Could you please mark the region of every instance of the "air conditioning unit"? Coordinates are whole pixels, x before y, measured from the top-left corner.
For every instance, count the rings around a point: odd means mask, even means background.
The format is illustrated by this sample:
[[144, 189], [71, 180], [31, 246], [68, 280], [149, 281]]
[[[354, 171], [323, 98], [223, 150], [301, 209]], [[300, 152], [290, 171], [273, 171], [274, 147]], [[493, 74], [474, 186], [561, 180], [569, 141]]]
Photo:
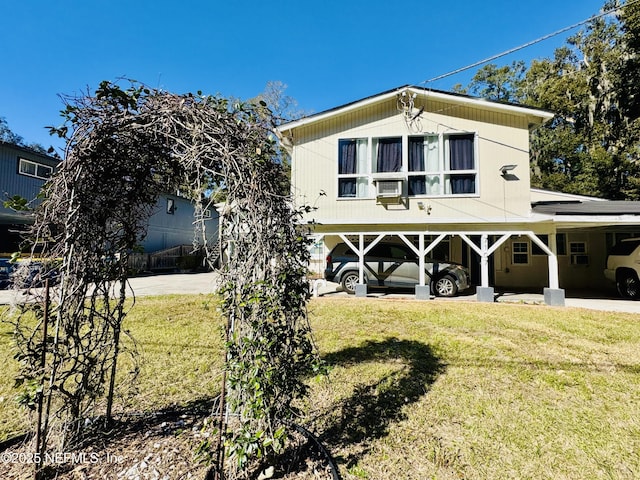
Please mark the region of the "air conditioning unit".
[[386, 198], [394, 198], [402, 196], [403, 192], [403, 180], [399, 179], [387, 179], [383, 180], [375, 180], [376, 186], [376, 196]]

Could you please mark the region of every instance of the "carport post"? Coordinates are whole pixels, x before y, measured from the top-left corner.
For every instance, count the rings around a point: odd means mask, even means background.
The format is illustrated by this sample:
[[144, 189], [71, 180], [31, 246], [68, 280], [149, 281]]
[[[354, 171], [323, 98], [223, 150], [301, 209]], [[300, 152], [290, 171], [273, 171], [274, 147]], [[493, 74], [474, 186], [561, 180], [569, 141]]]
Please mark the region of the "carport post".
[[419, 284], [415, 288], [415, 293], [416, 299], [421, 300], [430, 300], [431, 296], [430, 285], [425, 285], [425, 240], [425, 235], [420, 233], [419, 238], [419, 253], [418, 257], [419, 269]]
[[489, 286], [489, 256], [490, 254], [489, 249], [488, 234], [481, 234], [481, 241], [480, 251], [481, 257], [481, 286], [476, 288], [477, 300], [481, 302], [486, 302], [490, 303], [494, 302], [494, 288]]
[[364, 248], [365, 250], [364, 241], [364, 235], [359, 233], [359, 246], [358, 250], [359, 262], [359, 283], [356, 287], [355, 294], [358, 297], [367, 297], [367, 287], [364, 281]]
[[537, 244], [548, 256], [549, 280], [549, 287], [543, 289], [545, 304], [553, 306], [565, 306], [565, 290], [559, 288], [559, 270], [557, 256], [557, 251], [555, 235], [549, 235], [549, 248], [532, 232], [528, 232], [527, 234], [531, 240]]

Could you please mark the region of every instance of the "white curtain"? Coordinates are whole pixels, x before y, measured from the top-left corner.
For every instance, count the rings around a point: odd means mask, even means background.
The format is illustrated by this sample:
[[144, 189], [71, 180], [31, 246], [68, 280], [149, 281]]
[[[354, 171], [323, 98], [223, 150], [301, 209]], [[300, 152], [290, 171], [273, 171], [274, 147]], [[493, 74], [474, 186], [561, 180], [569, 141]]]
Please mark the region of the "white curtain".
[[[357, 173], [362, 174], [368, 174], [368, 139], [357, 139]], [[358, 177], [356, 189], [356, 198], [364, 198], [368, 197], [369, 183], [368, 175], [367, 177]]]
[[[425, 171], [428, 172], [437, 173], [441, 171], [440, 157], [439, 152], [439, 138], [436, 136], [426, 136], [424, 144]], [[441, 195], [440, 175], [426, 175], [426, 195]]]
[[437, 136], [426, 136], [424, 144], [424, 148], [425, 168], [426, 172], [438, 172], [441, 170], [440, 166], [439, 153], [439, 140]]

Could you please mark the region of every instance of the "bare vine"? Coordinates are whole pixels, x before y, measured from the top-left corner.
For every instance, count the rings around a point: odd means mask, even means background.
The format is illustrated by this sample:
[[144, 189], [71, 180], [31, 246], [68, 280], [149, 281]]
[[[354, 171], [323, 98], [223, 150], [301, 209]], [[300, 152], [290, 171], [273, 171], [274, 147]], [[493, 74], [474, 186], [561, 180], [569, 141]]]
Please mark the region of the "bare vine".
[[160, 194], [178, 190], [196, 203], [194, 224], [210, 261], [212, 252], [204, 230], [204, 212], [221, 191], [227, 201], [222, 217], [222, 241], [227, 245], [228, 259], [223, 271], [222, 308], [228, 318], [231, 332], [227, 346], [228, 411], [235, 419], [232, 429], [225, 422], [223, 431], [230, 470], [240, 474], [281, 451], [286, 439], [285, 420], [292, 416], [291, 402], [307, 393], [302, 378], [316, 367], [316, 357], [306, 316], [308, 241], [297, 222], [301, 212], [295, 211], [285, 193], [287, 177], [276, 155], [276, 146], [270, 135], [268, 111], [264, 105], [232, 103], [223, 98], [189, 94], [179, 95], [147, 88], [133, 81], [127, 90], [105, 81], [94, 94], [66, 99], [65, 125], [51, 130], [67, 139], [65, 162], [48, 184], [29, 239], [44, 258], [55, 259], [62, 278], [53, 305], [43, 367], [42, 352], [36, 339], [42, 323], [32, 326], [33, 307], [24, 306], [16, 322], [16, 337], [25, 385], [38, 385], [27, 393], [25, 403], [40, 401], [46, 405], [40, 450], [44, 451], [54, 438], [59, 449], [80, 441], [86, 421], [96, 418], [96, 407], [104, 397], [105, 418], [110, 421], [123, 321], [126, 315], [128, 255], [145, 235], [146, 224]]

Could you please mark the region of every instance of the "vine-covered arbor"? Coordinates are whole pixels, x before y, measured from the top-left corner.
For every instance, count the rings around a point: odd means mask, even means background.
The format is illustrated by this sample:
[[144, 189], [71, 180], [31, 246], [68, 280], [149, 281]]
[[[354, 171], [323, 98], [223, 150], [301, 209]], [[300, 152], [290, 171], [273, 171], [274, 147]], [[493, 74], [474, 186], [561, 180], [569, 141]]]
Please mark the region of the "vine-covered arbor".
[[[277, 146], [272, 136], [267, 105], [234, 103], [218, 96], [180, 95], [147, 88], [134, 82], [126, 90], [104, 81], [95, 93], [66, 99], [65, 124], [51, 130], [67, 139], [64, 163], [47, 185], [29, 239], [44, 258], [60, 260], [61, 281], [49, 310], [25, 304], [16, 321], [16, 338], [22, 364], [21, 378], [25, 381], [24, 401], [38, 406], [37, 452], [68, 447], [81, 439], [86, 420], [102, 415], [110, 422], [123, 321], [127, 311], [127, 257], [145, 234], [145, 226], [159, 194], [177, 190], [195, 203], [194, 225], [204, 243], [196, 246], [209, 255], [212, 245], [206, 245], [204, 213], [214, 199], [225, 198], [223, 242], [228, 245], [228, 258], [222, 274], [221, 303], [229, 325], [226, 368], [227, 412], [234, 415], [235, 428], [221, 427], [233, 464], [244, 469], [255, 458], [279, 452], [286, 436], [282, 423], [289, 415], [290, 402], [306, 393], [302, 377], [314, 367], [316, 359], [305, 310], [308, 287], [305, 279], [308, 254], [306, 237], [297, 224], [298, 211], [293, 210], [286, 191], [286, 174], [277, 158]], [[104, 411], [96, 411], [100, 400], [107, 398]], [[46, 330], [44, 348], [39, 339]]]

